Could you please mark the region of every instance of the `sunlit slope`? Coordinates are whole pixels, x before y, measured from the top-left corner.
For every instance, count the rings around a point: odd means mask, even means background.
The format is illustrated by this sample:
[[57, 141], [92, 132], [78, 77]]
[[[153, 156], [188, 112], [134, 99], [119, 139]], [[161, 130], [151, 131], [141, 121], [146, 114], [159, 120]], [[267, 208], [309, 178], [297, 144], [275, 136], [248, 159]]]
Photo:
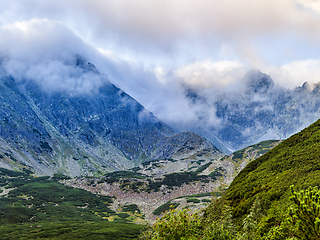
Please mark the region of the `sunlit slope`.
[[228, 189], [224, 198], [228, 200], [233, 209], [233, 216], [238, 220], [242, 219], [245, 215], [255, 199], [259, 197], [265, 214], [273, 209], [282, 209], [288, 204], [289, 186], [294, 184], [297, 189], [302, 189], [311, 186], [320, 185], [320, 120], [319, 120], [302, 131], [294, 135], [280, 144], [276, 147], [254, 161], [250, 162], [239, 174], [233, 181]]

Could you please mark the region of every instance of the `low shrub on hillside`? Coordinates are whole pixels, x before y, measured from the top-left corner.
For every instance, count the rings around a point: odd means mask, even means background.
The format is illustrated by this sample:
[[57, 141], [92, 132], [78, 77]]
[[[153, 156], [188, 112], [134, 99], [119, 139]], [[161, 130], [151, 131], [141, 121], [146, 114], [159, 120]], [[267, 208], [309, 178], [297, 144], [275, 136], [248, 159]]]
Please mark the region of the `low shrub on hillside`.
[[158, 240], [162, 239], [165, 240], [179, 240], [177, 239], [200, 240], [218, 239], [229, 240], [234, 239], [237, 237], [234, 224], [232, 223], [231, 212], [231, 208], [218, 200], [214, 206], [217, 211], [210, 213], [210, 219], [206, 213], [206, 218], [202, 217], [202, 212], [197, 212], [193, 214], [189, 213], [190, 209], [185, 209], [178, 211], [171, 206], [170, 210], [165, 212], [164, 216], [156, 221], [153, 225], [146, 229], [141, 236], [141, 239]]
[[171, 208], [172, 209], [176, 208], [181, 204], [177, 203], [171, 203], [171, 200], [166, 203], [160, 206], [155, 210], [153, 212], [154, 215], [158, 215], [162, 214], [162, 213], [167, 211]]
[[187, 203], [191, 203], [189, 202], [196, 203], [200, 203], [201, 201], [199, 199], [195, 198], [189, 198], [188, 200], [187, 198]]
[[203, 215], [199, 212], [190, 215], [188, 208], [178, 212], [172, 205], [170, 210], [165, 212], [164, 216], [156, 221], [153, 225], [146, 229], [141, 236], [141, 239], [160, 240], [188, 239], [189, 240], [230, 240], [292, 240], [320, 240], [320, 190], [316, 187], [311, 187], [308, 189], [296, 193], [291, 186], [291, 206], [285, 210], [279, 210], [277, 218], [281, 220], [273, 225], [269, 225], [269, 231], [263, 232], [267, 225], [274, 222], [270, 219], [274, 217], [275, 213], [271, 212], [264, 216], [261, 206], [260, 199], [256, 199], [251, 206], [249, 214], [246, 214], [241, 224], [235, 225], [232, 219], [232, 209], [226, 203], [224, 199], [214, 200], [205, 210]]

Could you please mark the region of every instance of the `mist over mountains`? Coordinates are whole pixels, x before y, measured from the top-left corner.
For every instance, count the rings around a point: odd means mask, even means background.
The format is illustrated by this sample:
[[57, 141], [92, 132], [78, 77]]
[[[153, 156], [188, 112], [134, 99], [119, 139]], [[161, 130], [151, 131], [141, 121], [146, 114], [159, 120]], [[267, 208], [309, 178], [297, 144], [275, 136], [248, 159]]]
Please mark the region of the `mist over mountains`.
[[[303, 81], [316, 82], [320, 63], [317, 59], [305, 62], [293, 63], [289, 66], [262, 69], [271, 74], [272, 78], [256, 71], [251, 72], [245, 75], [251, 68], [238, 61], [220, 61], [216, 62], [209, 60], [187, 64], [178, 62], [171, 65], [144, 64], [136, 59], [115, 54], [110, 51], [97, 48], [87, 43], [70, 29], [58, 21], [49, 19], [32, 19], [32, 20], [5, 25], [0, 28], [1, 35], [0, 48], [1, 76], [12, 76], [16, 83], [36, 83], [43, 92], [61, 92], [75, 96], [97, 94], [100, 88], [109, 81], [135, 99], [143, 106], [154, 114], [160, 120], [179, 132], [190, 131], [199, 134], [227, 153], [267, 139], [283, 139], [307, 126], [318, 118], [318, 100], [317, 88], [313, 84], [302, 86]], [[92, 61], [100, 73], [106, 74], [108, 77], [76, 67], [76, 55], [80, 55], [89, 61]], [[299, 70], [299, 74], [289, 75], [294, 70]], [[292, 88], [300, 83], [301, 87]]]
[[62, 172], [71, 176], [82, 175], [101, 174], [105, 172], [130, 168], [142, 162], [158, 159], [174, 158], [179, 159], [190, 156], [205, 148], [214, 154], [220, 152], [210, 143], [194, 133], [179, 133], [159, 120], [134, 99], [108, 81], [107, 77], [99, 73], [93, 64], [75, 55], [73, 64], [67, 66], [80, 84], [83, 77], [92, 81], [97, 80], [102, 86], [93, 90], [80, 86], [80, 91], [75, 87], [73, 91], [57, 88], [51, 89], [32, 80], [22, 80], [17, 81], [10, 75], [3, 74], [0, 80], [0, 139], [1, 143], [0, 148], [1, 166], [12, 169], [28, 168], [40, 174], [51, 174], [55, 172]]
[[213, 156], [221, 151], [229, 153], [267, 139], [284, 139], [299, 131], [318, 119], [320, 104], [320, 85], [306, 83], [302, 86], [290, 90], [276, 84], [270, 76], [257, 70], [250, 71], [242, 78], [237, 91], [218, 92], [213, 90], [184, 86], [184, 100], [196, 118], [186, 119], [182, 122], [164, 122], [160, 120], [134, 99], [110, 82], [107, 76], [100, 73], [94, 65], [78, 55], [60, 60], [53, 60], [38, 64], [29, 69], [13, 76], [9, 73], [13, 69], [8, 67], [8, 61], [1, 61], [1, 120], [0, 133], [2, 145], [0, 151], [2, 158], [1, 166], [9, 168], [29, 168], [36, 172], [48, 174], [60, 171], [72, 176], [96, 174], [130, 168], [146, 161], [171, 158], [180, 159], [194, 155], [206, 148]]
[[244, 84], [240, 86], [238, 91], [219, 93], [198, 88], [186, 88], [185, 93], [192, 107], [197, 110], [198, 121], [186, 125], [179, 129], [192, 131], [204, 137], [213, 143], [225, 152], [237, 150], [254, 143], [269, 139], [284, 139], [308, 126], [319, 118], [320, 97], [319, 84], [312, 84], [304, 83], [301, 87], [297, 87], [293, 89], [287, 89], [276, 84], [270, 76], [257, 70], [252, 70], [245, 75], [242, 80]]

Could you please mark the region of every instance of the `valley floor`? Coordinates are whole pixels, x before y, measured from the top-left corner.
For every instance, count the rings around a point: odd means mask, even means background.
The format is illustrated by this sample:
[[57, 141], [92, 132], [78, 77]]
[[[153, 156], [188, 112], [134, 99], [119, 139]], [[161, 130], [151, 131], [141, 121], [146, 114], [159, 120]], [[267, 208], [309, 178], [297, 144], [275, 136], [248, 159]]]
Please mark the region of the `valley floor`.
[[[210, 182], [205, 184], [202, 182], [196, 182], [188, 184], [184, 184], [180, 187], [175, 187], [172, 189], [163, 188], [162, 191], [148, 193], [143, 191], [139, 192], [129, 191], [121, 189], [119, 183], [115, 183], [111, 184], [104, 183], [94, 186], [88, 186], [87, 179], [83, 178], [84, 179], [74, 179], [66, 180], [64, 183], [73, 187], [85, 189], [93, 193], [97, 193], [103, 195], [111, 196], [115, 196], [115, 200], [110, 208], [117, 212], [121, 206], [131, 204], [136, 204], [144, 215], [145, 217], [145, 221], [151, 223], [155, 221], [159, 216], [154, 215], [153, 212], [155, 209], [171, 200], [179, 197], [204, 193], [211, 193], [216, 191], [221, 186], [221, 182], [219, 181]], [[198, 210], [207, 206], [207, 204], [204, 203], [200, 204], [192, 204], [191, 209]], [[179, 201], [184, 204], [180, 204], [180, 208], [188, 206], [185, 201]], [[211, 196], [208, 196], [207, 199], [211, 199]]]

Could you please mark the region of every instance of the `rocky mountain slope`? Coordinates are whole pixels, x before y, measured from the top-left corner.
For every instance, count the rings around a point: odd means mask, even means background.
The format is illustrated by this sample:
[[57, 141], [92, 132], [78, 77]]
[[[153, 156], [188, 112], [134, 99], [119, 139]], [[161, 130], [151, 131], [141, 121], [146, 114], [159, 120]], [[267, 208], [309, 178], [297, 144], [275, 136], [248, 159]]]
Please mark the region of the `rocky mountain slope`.
[[[190, 88], [186, 90], [186, 95], [195, 109], [203, 109], [197, 112], [199, 118], [197, 123], [192, 122], [189, 126], [175, 126], [184, 130], [192, 131], [207, 139], [224, 152], [229, 153], [264, 140], [273, 139], [285, 139], [297, 132], [308, 126], [319, 118], [320, 114], [320, 85], [304, 83], [303, 86], [290, 90], [276, 85], [271, 77], [266, 74], [259, 71], [252, 71], [243, 77], [242, 81], [244, 85], [239, 84], [237, 91], [222, 93], [218, 93], [213, 90]], [[209, 121], [214, 115], [214, 123]]]
[[193, 211], [205, 208], [212, 197], [211, 193], [218, 192], [228, 187], [240, 170], [244, 168], [247, 164], [276, 146], [281, 142], [272, 140], [253, 145], [227, 156], [217, 156], [214, 158], [208, 158], [208, 152], [204, 150], [201, 154], [194, 155], [182, 160], [175, 160], [171, 159], [146, 162], [132, 169], [107, 174], [103, 177], [99, 178], [74, 178], [63, 181], [66, 185], [88, 190], [93, 193], [110, 196], [114, 196], [114, 201], [111, 208], [116, 212], [121, 210], [124, 205], [136, 204], [144, 215], [147, 222], [153, 222], [164, 210], [168, 210], [171, 204], [181, 209], [188, 206]]
[[56, 172], [61, 172], [70, 176], [89, 175], [100, 175], [109, 171], [120, 170], [133, 167], [145, 161], [170, 158], [177, 159], [185, 158], [206, 148], [212, 155], [220, 154], [219, 150], [206, 140], [195, 134], [187, 132], [179, 133], [160, 121], [135, 100], [108, 81], [106, 77], [98, 73], [94, 65], [76, 56], [73, 63], [68, 63], [79, 76], [91, 77], [93, 82], [98, 79], [104, 83], [99, 89], [86, 93], [81, 93], [44, 89], [36, 81], [20, 79], [14, 79], [2, 71], [0, 81], [0, 167], [15, 169], [27, 168], [39, 174], [51, 175]]

